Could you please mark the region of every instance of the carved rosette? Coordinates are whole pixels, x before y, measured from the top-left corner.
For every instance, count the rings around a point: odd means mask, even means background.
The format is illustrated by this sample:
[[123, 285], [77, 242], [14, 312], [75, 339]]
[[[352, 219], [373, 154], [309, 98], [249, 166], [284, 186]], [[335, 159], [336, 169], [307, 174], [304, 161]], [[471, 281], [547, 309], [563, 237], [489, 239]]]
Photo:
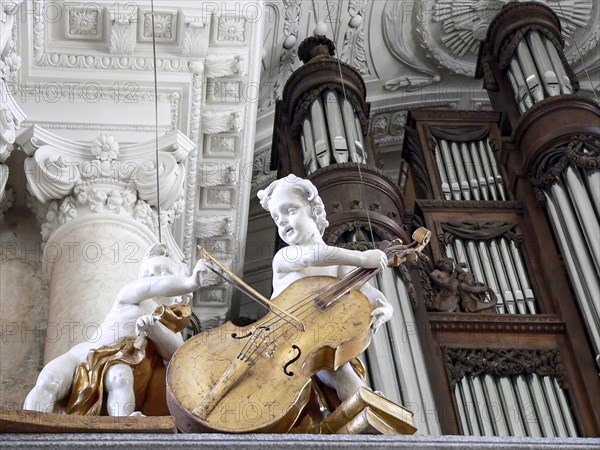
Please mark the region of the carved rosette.
[[[113, 136], [102, 134], [92, 141], [89, 146], [57, 137], [38, 127], [34, 127], [31, 132], [21, 138], [20, 144], [28, 156], [25, 163], [28, 190], [37, 201], [48, 206], [45, 212], [45, 221], [42, 225], [42, 237], [45, 242], [63, 224], [89, 214], [113, 214], [134, 219], [154, 232], [157, 232], [157, 208], [159, 204], [163, 214], [161, 221], [173, 219], [182, 208], [184, 172], [183, 163], [195, 145], [181, 133], [176, 132], [163, 136], [159, 141], [158, 170], [156, 165], [155, 142], [121, 146]], [[157, 190], [157, 170], [161, 190]]]
[[565, 369], [560, 357], [558, 349], [542, 350], [510, 349], [465, 349], [444, 347], [443, 351], [445, 366], [451, 387], [453, 387], [466, 375], [474, 377], [481, 375], [491, 375], [495, 377], [504, 377], [530, 374], [534, 373], [540, 376], [554, 376], [562, 388], [567, 388]]
[[567, 141], [544, 153], [534, 161], [532, 169], [528, 176], [530, 181], [535, 189], [536, 197], [540, 205], [546, 205], [546, 198], [544, 191], [552, 185], [560, 176], [567, 167], [571, 165], [587, 171], [592, 171], [600, 169], [600, 137], [588, 135], [578, 135], [572, 137]]

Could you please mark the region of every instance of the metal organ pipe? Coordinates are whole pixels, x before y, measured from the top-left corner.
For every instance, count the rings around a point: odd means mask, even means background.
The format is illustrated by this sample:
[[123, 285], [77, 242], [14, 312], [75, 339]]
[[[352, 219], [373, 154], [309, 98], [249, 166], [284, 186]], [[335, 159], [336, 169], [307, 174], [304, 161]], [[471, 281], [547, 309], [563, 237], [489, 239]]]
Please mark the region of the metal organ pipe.
[[568, 166], [564, 173], [565, 184], [570, 195], [571, 201], [581, 227], [597, 271], [600, 274], [600, 232], [600, 224], [598, 220], [598, 216], [595, 212], [583, 180], [579, 172], [572, 166]]
[[595, 209], [596, 215], [600, 218], [600, 170], [596, 170], [594, 171], [588, 171], [584, 173], [584, 177], [588, 191]]
[[510, 249], [512, 254], [516, 269], [518, 278], [523, 289], [524, 294], [528, 309], [530, 314], [537, 314], [535, 297], [528, 278], [526, 271], [524, 262], [521, 253], [512, 240], [510, 242]]
[[446, 200], [451, 200], [451, 192], [448, 177], [444, 163], [441, 153], [441, 149], [438, 142], [436, 142], [435, 153], [435, 159], [438, 170], [440, 177], [442, 194]]
[[315, 143], [311, 124], [310, 120], [306, 117], [303, 122], [303, 130], [301, 134], [301, 141], [303, 149], [304, 157], [304, 167], [308, 174], [316, 170], [317, 170], [317, 161], [315, 148], [314, 143]]
[[533, 58], [525, 40], [521, 40], [518, 45], [517, 50], [517, 56], [522, 67], [527, 86], [534, 100], [534, 103], [544, 100], [544, 95], [539, 75], [535, 66]]
[[442, 151], [441, 154], [442, 158], [442, 162], [446, 170], [447, 175], [451, 190], [452, 198], [455, 200], [460, 200], [461, 196], [460, 187], [457, 176], [454, 164], [453, 163], [450, 150], [447, 141], [441, 139], [440, 143]]
[[596, 354], [600, 354], [600, 306], [597, 300], [600, 296], [600, 283], [584, 239], [575, 217], [575, 213], [572, 209], [563, 185], [558, 179], [545, 193], [547, 201], [547, 210], [563, 255], [571, 281], [589, 331]]
[[[362, 142], [362, 141], [357, 134], [354, 121], [354, 111], [349, 101], [345, 98], [340, 100], [342, 105], [341, 108], [343, 124], [346, 136], [346, 139], [348, 147], [350, 161], [355, 162], [362, 162], [363, 158], [358, 156], [358, 151], [355, 144], [356, 141]], [[361, 148], [361, 153], [364, 153]]]
[[545, 98], [565, 94], [571, 94], [573, 90], [571, 82], [567, 74], [559, 53], [553, 43], [544, 35], [540, 31], [532, 30], [519, 42], [516, 53], [512, 58], [507, 72], [510, 85], [519, 110], [522, 114], [535, 104]]
[[470, 185], [470, 190], [475, 200], [480, 200], [481, 197], [480, 192], [479, 184], [478, 184], [473, 161], [472, 161], [468, 146], [468, 143], [462, 142], [460, 145], [461, 154], [466, 176]]
[[571, 82], [567, 75], [558, 51], [554, 45], [550, 40], [543, 38], [545, 47], [555, 71], [560, 88], [562, 94], [572, 94], [573, 90]]
[[329, 165], [331, 161], [328, 140], [328, 135], [322, 103], [320, 98], [318, 98], [311, 104], [311, 121], [313, 129], [314, 141], [314, 146], [318, 163], [320, 167], [325, 167]]
[[356, 130], [357, 140], [361, 145], [360, 150], [357, 149], [358, 157], [358, 162], [362, 163], [366, 163], [367, 159], [365, 152], [363, 151], [364, 147], [364, 141], [362, 131], [362, 127], [358, 115], [354, 112], [354, 119]]
[[333, 156], [337, 164], [348, 162], [348, 148], [343, 125], [341, 109], [337, 93], [332, 90], [326, 90], [323, 94], [323, 101], [325, 105], [326, 116], [331, 148], [333, 149]]
[[469, 376], [469, 384], [474, 395], [474, 398], [478, 399], [477, 407], [480, 423], [480, 427], [483, 431], [483, 436], [494, 436], [494, 431], [492, 425], [492, 418], [489, 410], [480, 376]]
[[491, 166], [491, 162], [488, 157], [487, 150], [483, 142], [484, 141], [478, 141], [479, 152], [481, 163], [482, 163], [488, 186], [491, 198], [494, 200], [499, 200], [498, 195], [496, 191], [495, 180], [494, 174]]
[[477, 176], [478, 182], [481, 189], [482, 196], [485, 201], [489, 200], [489, 194], [487, 182], [478, 150], [475, 142], [470, 142], [469, 145], [472, 159], [474, 166], [475, 172]]
[[492, 173], [494, 177], [496, 187], [499, 193], [500, 200], [506, 200], [507, 198], [505, 193], [503, 184], [503, 180], [494, 155], [490, 145], [489, 138], [485, 138], [485, 145]]
[[509, 73], [511, 74], [513, 78], [512, 83], [514, 83], [513, 87], [514, 95], [520, 110], [524, 112], [534, 104], [534, 100], [522, 71], [518, 58], [513, 56], [510, 63]]
[[526, 34], [526, 39], [532, 54], [540, 76], [543, 85], [549, 97], [555, 96], [560, 94], [560, 88], [557, 77], [553, 66], [544, 44], [543, 38], [539, 32], [534, 30]]
[[451, 155], [458, 179], [462, 196], [466, 200], [470, 200], [471, 198], [470, 186], [467, 180], [467, 174], [466, 169], [462, 160], [459, 147], [456, 142], [450, 142], [451, 151]]
[[543, 434], [539, 424], [540, 419], [535, 413], [534, 402], [530, 393], [525, 375], [517, 375], [514, 379], [519, 405], [521, 405], [527, 436], [539, 437], [543, 436]]

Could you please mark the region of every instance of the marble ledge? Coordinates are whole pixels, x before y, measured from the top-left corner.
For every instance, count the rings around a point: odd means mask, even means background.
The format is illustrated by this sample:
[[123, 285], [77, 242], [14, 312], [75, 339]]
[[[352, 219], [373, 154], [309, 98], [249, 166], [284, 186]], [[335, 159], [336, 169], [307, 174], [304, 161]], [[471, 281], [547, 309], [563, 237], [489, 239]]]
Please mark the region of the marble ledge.
[[1, 448], [53, 449], [94, 448], [174, 449], [191, 449], [200, 447], [204, 449], [235, 449], [258, 450], [289, 448], [298, 449], [346, 449], [353, 448], [384, 449], [393, 448], [417, 450], [442, 450], [449, 449], [472, 450], [538, 450], [544, 448], [556, 450], [583, 450], [600, 449], [600, 439], [590, 438], [540, 438], [441, 436], [403, 436], [345, 435], [341, 436], [313, 435], [281, 435], [265, 434], [243, 435], [203, 434], [178, 434], [174, 435], [138, 434], [5, 434], [0, 437]]

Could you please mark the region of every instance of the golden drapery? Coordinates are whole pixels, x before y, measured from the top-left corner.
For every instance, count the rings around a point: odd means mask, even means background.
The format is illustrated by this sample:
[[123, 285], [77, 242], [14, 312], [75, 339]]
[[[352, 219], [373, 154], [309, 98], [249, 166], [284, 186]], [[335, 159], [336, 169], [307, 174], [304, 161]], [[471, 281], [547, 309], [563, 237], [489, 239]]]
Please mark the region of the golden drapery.
[[[141, 333], [135, 337], [128, 337], [121, 339], [114, 344], [90, 350], [85, 361], [78, 366], [75, 372], [71, 389], [71, 393], [65, 410], [67, 414], [88, 415], [104, 415], [106, 412], [103, 400], [105, 375], [109, 367], [118, 364], [125, 364], [133, 368], [136, 409], [146, 415], [169, 415], [166, 403], [165, 381], [166, 371], [162, 358], [155, 349], [154, 344], [147, 338], [146, 333]], [[168, 306], [159, 306], [153, 313], [163, 325], [173, 332], [178, 332], [182, 330], [188, 325], [192, 311], [188, 305], [177, 304]]]

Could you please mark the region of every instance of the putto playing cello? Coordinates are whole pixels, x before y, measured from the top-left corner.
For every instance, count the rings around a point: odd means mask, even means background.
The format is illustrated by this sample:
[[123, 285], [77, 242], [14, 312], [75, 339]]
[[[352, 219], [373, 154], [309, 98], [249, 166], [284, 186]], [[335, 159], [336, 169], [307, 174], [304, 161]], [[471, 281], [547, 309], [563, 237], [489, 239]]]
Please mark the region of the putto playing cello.
[[328, 246], [323, 240], [322, 235], [327, 225], [323, 203], [311, 182], [290, 175], [273, 183], [258, 194], [263, 207], [269, 211], [277, 226], [280, 238], [289, 245], [275, 255], [273, 262], [273, 293], [269, 313], [248, 328], [238, 328], [229, 323], [222, 326], [227, 332], [202, 333], [187, 341], [174, 356], [168, 368], [167, 385], [168, 405], [181, 431], [254, 432], [286, 432], [296, 425], [313, 393], [313, 374], [318, 381], [335, 390], [340, 401], [348, 400], [366, 386], [357, 364], [350, 364], [370, 343], [372, 332], [391, 317], [393, 310], [382, 293], [368, 284], [368, 280], [382, 270], [392, 261], [398, 264], [416, 255], [427, 243], [428, 231], [420, 232], [421, 242], [408, 245], [391, 245], [384, 250], [357, 251]]

